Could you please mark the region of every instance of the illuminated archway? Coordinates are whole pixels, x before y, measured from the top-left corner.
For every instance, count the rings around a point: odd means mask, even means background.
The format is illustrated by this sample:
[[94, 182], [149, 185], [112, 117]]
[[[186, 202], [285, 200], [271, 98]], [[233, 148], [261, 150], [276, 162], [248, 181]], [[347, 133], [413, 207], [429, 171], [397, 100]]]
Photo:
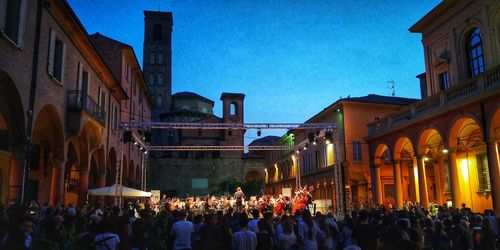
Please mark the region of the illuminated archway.
[[442, 135], [436, 128], [428, 128], [421, 131], [418, 141], [418, 149], [419, 155], [424, 155], [424, 162], [426, 170], [427, 191], [429, 200], [441, 205], [447, 200], [451, 200], [449, 184], [448, 179], [449, 181], [448, 156], [448, 149], [445, 145]]
[[416, 202], [420, 202], [419, 179], [417, 166], [415, 156], [415, 152], [414, 147], [412, 142], [408, 136], [400, 136], [396, 141], [394, 145], [394, 159], [400, 163], [402, 182], [403, 200], [408, 201]]
[[489, 173], [488, 158], [481, 125], [473, 116], [464, 116], [455, 120], [450, 127], [449, 133], [449, 148], [456, 152], [455, 161], [453, 165], [456, 166], [459, 192], [458, 193], [459, 201], [464, 203], [474, 211], [484, 211], [484, 209], [492, 209], [491, 185]]

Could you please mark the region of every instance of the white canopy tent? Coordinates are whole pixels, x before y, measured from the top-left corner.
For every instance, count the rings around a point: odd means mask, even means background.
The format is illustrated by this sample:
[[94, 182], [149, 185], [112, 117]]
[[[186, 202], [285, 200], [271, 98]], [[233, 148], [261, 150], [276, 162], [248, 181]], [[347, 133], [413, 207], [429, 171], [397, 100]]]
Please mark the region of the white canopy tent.
[[[117, 194], [117, 188], [119, 189], [118, 185], [114, 184], [114, 185], [107, 187], [105, 187], [87, 190], [89, 195], [100, 196], [116, 196]], [[122, 196], [125, 197], [151, 197], [151, 193], [123, 186], [122, 189]], [[119, 191], [118, 194], [119, 196]]]

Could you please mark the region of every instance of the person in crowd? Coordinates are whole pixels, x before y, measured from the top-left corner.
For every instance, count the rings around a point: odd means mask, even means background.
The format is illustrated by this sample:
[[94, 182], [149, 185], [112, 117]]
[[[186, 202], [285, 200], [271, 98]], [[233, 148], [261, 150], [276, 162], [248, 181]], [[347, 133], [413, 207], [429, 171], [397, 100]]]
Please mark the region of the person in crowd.
[[283, 233], [279, 234], [277, 242], [277, 248], [280, 250], [287, 250], [292, 249], [293, 246], [296, 246], [297, 242], [297, 238], [294, 232], [293, 231], [293, 224], [289, 221], [287, 220], [282, 223]]
[[255, 232], [248, 230], [248, 217], [246, 213], [240, 213], [238, 217], [239, 227], [240, 225], [240, 231], [234, 233], [232, 240], [232, 249], [235, 250], [256, 250], [257, 244], [257, 237], [255, 233]]
[[33, 221], [32, 217], [28, 216], [23, 216], [18, 219], [17, 224], [9, 230], [7, 234], [1, 239], [1, 248], [6, 250], [11, 249], [32, 249], [32, 245], [33, 241], [31, 234], [33, 231]]
[[369, 217], [369, 211], [364, 209], [359, 212], [358, 217], [360, 224], [354, 227], [352, 237], [356, 240], [357, 244], [361, 249], [366, 250], [378, 250], [378, 241], [379, 241], [377, 229], [372, 225], [368, 223]]
[[263, 219], [258, 222], [258, 226], [259, 230], [256, 234], [257, 238], [257, 250], [272, 250], [273, 248], [273, 234], [272, 236], [271, 226], [267, 221]]
[[309, 210], [303, 210], [302, 215], [302, 219], [303, 221], [298, 225], [299, 237], [302, 243], [304, 249], [315, 250], [319, 249], [318, 248], [318, 240], [321, 236], [321, 232], [319, 228], [314, 221]]
[[181, 250], [192, 249], [191, 238], [192, 234], [194, 231], [193, 223], [186, 220], [187, 216], [187, 212], [185, 210], [181, 210], [178, 215], [178, 221], [174, 223], [171, 229], [170, 235], [174, 238], [174, 242], [173, 249], [176, 250]]
[[245, 197], [245, 195], [242, 190], [241, 187], [237, 187], [236, 191], [234, 195], [234, 199], [236, 200], [236, 212], [241, 213], [243, 209], [243, 201]]
[[108, 219], [102, 219], [99, 224], [99, 232], [95, 237], [94, 241], [95, 247], [96, 250], [113, 250], [118, 249], [118, 244], [120, 243], [120, 239], [117, 234], [113, 233], [113, 222]]
[[259, 217], [260, 215], [260, 211], [257, 209], [253, 209], [252, 212], [252, 219], [248, 224], [248, 229], [252, 231], [257, 233], [259, 229], [257, 224], [260, 219]]

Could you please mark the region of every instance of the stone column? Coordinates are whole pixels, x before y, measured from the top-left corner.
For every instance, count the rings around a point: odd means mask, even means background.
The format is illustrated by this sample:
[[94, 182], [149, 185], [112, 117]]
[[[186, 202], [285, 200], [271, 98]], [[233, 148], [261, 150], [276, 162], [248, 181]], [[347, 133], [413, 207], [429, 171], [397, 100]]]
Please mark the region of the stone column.
[[423, 156], [417, 156], [418, 180], [419, 185], [420, 203], [424, 209], [424, 210], [428, 210], [429, 206], [428, 195], [427, 189], [426, 174]]
[[81, 206], [85, 204], [86, 204], [87, 200], [88, 186], [89, 176], [89, 172], [88, 167], [86, 170], [82, 171], [80, 171], [79, 186], [78, 201], [78, 205]]
[[55, 205], [58, 204], [63, 204], [64, 202], [64, 176], [65, 164], [65, 160], [63, 156], [55, 156], [53, 160], [52, 173], [51, 179], [50, 198], [50, 202]]
[[8, 201], [9, 203], [21, 200], [22, 185], [23, 177], [23, 170], [25, 166], [25, 150], [23, 146], [19, 146], [11, 146], [9, 151], [11, 152], [12, 156], [9, 177], [9, 182]]
[[[10, 204], [10, 202], [21, 201], [21, 195], [23, 182], [24, 166], [26, 162], [25, 159], [25, 150], [24, 146], [18, 145], [11, 145], [8, 151], [12, 154], [12, 158], [10, 163], [9, 182], [9, 192], [7, 200]], [[28, 174], [26, 171], [26, 175]]]
[[402, 208], [403, 206], [403, 192], [402, 188], [401, 169], [401, 164], [400, 160], [394, 160], [393, 163], [394, 180], [396, 204], [395, 204], [397, 208]]
[[435, 178], [436, 196], [436, 200], [438, 204], [438, 205], [442, 205], [444, 202], [444, 188], [441, 181], [444, 177], [442, 176], [444, 172], [443, 169], [443, 162], [442, 157], [437, 166], [436, 164], [433, 166]]
[[[104, 173], [103, 173], [99, 175], [97, 182], [97, 184], [99, 188], [104, 187], [106, 182], [105, 175]], [[104, 204], [104, 196], [98, 196], [97, 198], [96, 196], [96, 200], [102, 207]]]
[[373, 164], [372, 166], [371, 164], [372, 182], [372, 193], [374, 205], [378, 205], [382, 204], [382, 191], [380, 173], [380, 165], [377, 165]]
[[500, 162], [499, 164], [500, 159], [499, 152], [498, 153], [499, 147], [498, 142], [491, 141], [486, 144], [487, 145], [488, 161], [489, 167], [489, 171], [491, 186], [493, 202], [493, 206], [496, 214], [498, 217], [500, 214]]
[[448, 155], [448, 163], [450, 179], [450, 189], [452, 201], [452, 207], [456, 208], [460, 208], [461, 204], [460, 193], [459, 180], [457, 166], [457, 162], [456, 149], [450, 149]]

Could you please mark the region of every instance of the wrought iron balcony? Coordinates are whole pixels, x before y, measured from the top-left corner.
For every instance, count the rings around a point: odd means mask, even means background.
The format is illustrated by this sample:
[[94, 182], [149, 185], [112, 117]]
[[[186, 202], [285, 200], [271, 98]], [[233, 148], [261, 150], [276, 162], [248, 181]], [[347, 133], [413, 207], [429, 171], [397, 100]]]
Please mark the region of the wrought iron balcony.
[[458, 103], [463, 104], [481, 97], [498, 92], [500, 89], [500, 66], [497, 66], [480, 75], [468, 79], [445, 90], [404, 108], [393, 114], [376, 121], [369, 124], [368, 137], [373, 137], [403, 126], [408, 125], [423, 118], [431, 116], [458, 105]]
[[67, 98], [67, 108], [71, 110], [85, 111], [91, 116], [103, 125], [105, 124], [105, 118], [106, 116], [105, 109], [97, 104], [88, 94], [84, 93], [80, 90], [69, 90]]

